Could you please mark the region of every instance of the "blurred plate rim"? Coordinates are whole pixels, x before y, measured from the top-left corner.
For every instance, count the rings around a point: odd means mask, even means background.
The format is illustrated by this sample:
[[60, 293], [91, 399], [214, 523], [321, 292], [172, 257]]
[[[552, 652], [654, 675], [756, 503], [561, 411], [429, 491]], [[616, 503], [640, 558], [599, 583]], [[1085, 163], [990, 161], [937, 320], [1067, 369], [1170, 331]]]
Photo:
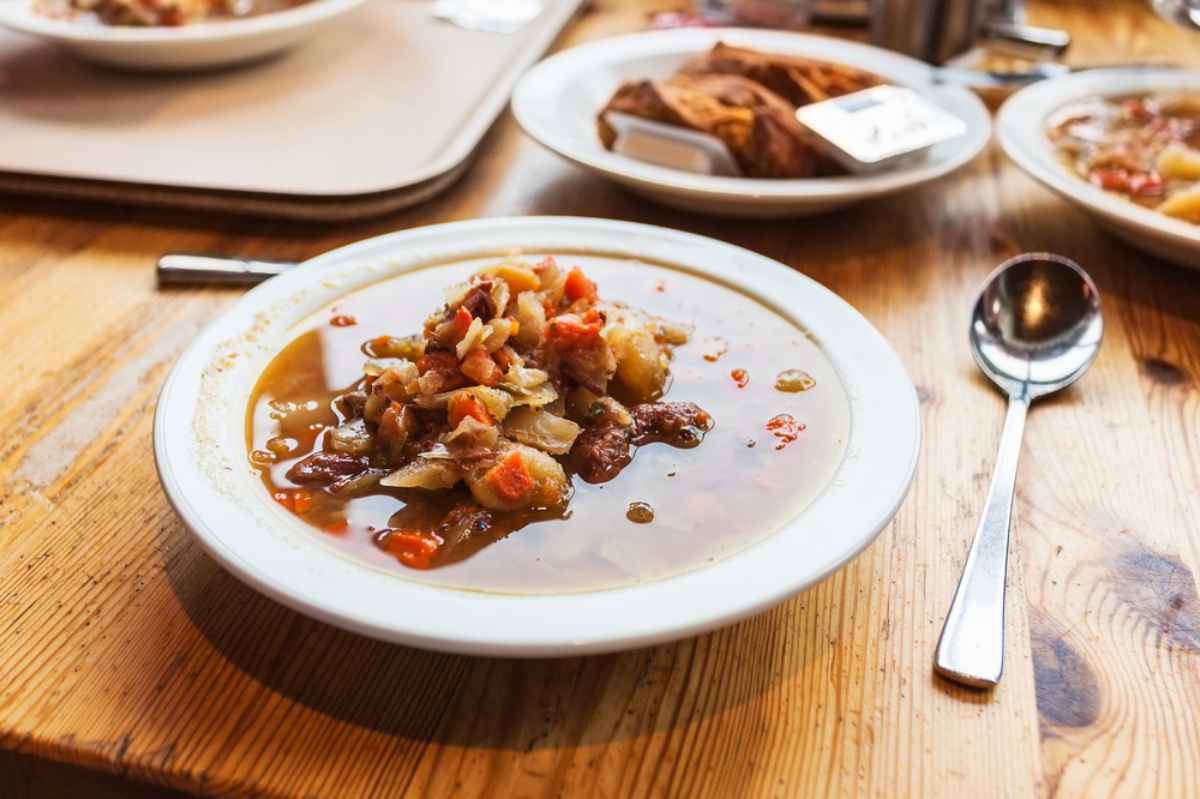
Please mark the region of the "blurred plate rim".
[[[986, 107], [973, 93], [959, 86], [936, 84], [934, 69], [915, 59], [868, 45], [813, 34], [740, 28], [690, 28], [629, 34], [582, 44], [548, 57], [531, 69], [515, 87], [512, 104], [514, 115], [527, 134], [548, 149], [586, 169], [657, 194], [671, 194], [745, 205], [800, 204], [844, 204], [920, 185], [943, 176], [970, 162], [988, 143], [992, 126]], [[553, 113], [551, 99], [587, 73], [603, 69], [619, 71], [623, 62], [650, 57], [676, 57], [681, 64], [686, 58], [703, 53], [718, 41], [769, 51], [842, 63], [871, 71], [884, 78], [912, 88], [963, 119], [968, 129], [966, 135], [943, 146], [939, 158], [876, 174], [794, 179], [768, 179], [703, 175], [645, 163], [605, 150], [596, 137], [581, 146], [579, 137], [571, 133], [579, 120], [563, 120]], [[662, 76], [628, 74], [625, 79]], [[597, 106], [588, 122], [594, 132], [594, 114], [601, 109]]]
[[367, 0], [312, 0], [291, 8], [244, 18], [204, 20], [177, 26], [152, 26], [144, 27], [107, 25], [87, 20], [72, 20], [47, 17], [35, 11], [36, 0], [0, 0], [0, 24], [17, 31], [65, 43], [119, 44], [160, 47], [182, 44], [216, 43], [261, 36], [307, 26], [351, 10]]

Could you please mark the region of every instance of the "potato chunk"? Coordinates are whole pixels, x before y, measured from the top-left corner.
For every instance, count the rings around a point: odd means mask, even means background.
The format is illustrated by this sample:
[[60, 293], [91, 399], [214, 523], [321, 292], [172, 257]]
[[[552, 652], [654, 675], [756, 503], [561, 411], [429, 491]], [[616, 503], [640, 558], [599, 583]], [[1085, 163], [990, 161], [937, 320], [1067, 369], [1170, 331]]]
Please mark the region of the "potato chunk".
[[1190, 180], [1200, 180], [1200, 151], [1186, 146], [1177, 144], [1166, 147], [1158, 156], [1156, 165], [1159, 172], [1164, 178], [1174, 178]]
[[542, 340], [544, 333], [546, 322], [545, 310], [537, 294], [531, 291], [526, 291], [517, 296], [516, 320], [519, 325], [515, 335], [516, 341], [521, 345], [528, 348], [537, 346]]
[[550, 456], [531, 447], [519, 444], [512, 444], [502, 449], [495, 463], [485, 468], [477, 468], [467, 473], [465, 480], [475, 499], [485, 508], [506, 511], [534, 508], [547, 508], [561, 505], [568, 497], [569, 484], [561, 465]]
[[608, 339], [617, 360], [616, 377], [638, 402], [650, 401], [661, 396], [667, 374], [666, 356], [650, 332], [640, 327], [615, 326], [608, 331]]
[[1163, 214], [1195, 223], [1200, 223], [1200, 187], [1196, 187], [1189, 190], [1175, 194], [1156, 207]]

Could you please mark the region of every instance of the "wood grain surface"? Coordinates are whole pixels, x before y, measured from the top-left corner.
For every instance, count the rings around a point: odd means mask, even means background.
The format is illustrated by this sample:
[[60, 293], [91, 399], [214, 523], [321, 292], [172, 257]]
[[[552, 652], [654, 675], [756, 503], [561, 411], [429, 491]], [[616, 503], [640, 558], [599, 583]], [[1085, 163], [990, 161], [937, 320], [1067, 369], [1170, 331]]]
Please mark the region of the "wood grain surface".
[[[412, 797], [1195, 796], [1200, 775], [1200, 331], [1200, 274], [1171, 267], [1103, 235], [1085, 216], [1034, 184], [993, 148], [957, 174], [920, 191], [821, 217], [781, 222], [734, 222], [663, 210], [565, 164], [528, 141], [506, 117], [491, 132], [471, 173], [449, 193], [421, 208], [365, 224], [324, 227], [6, 197], [0, 201], [0, 744], [0, 796], [154, 796], [180, 790], [209, 795]], [[168, 368], [198, 330], [240, 295], [230, 288], [155, 289], [154, 258], [169, 250], [297, 260], [373, 234], [453, 219], [539, 213], [588, 215], [658, 223], [731, 241], [789, 264], [851, 301], [895, 344], [921, 394], [925, 434], [919, 476], [895, 520], [861, 557], [809, 592], [746, 622], [701, 637], [641, 651], [569, 660], [512, 661], [436, 655], [367, 640], [308, 619], [247, 589], [215, 565], [176, 519], [157, 485], [149, 433], [156, 394]], [[964, 343], [968, 305], [988, 270], [1010, 254], [1040, 248], [1060, 252], [1086, 265], [1101, 288], [1108, 327], [1100, 359], [1078, 387], [1038, 404], [1030, 415], [1017, 495], [1005, 680], [993, 693], [976, 693], [936, 680], [929, 670], [935, 645], [986, 490], [1003, 413], [1002, 399], [977, 374]], [[1072, 29], [1076, 63], [1154, 59], [1200, 64], [1200, 37], [1170, 28], [1139, 2], [1035, 2], [1034, 20]], [[597, 2], [559, 45], [643, 26], [648, 3]]]

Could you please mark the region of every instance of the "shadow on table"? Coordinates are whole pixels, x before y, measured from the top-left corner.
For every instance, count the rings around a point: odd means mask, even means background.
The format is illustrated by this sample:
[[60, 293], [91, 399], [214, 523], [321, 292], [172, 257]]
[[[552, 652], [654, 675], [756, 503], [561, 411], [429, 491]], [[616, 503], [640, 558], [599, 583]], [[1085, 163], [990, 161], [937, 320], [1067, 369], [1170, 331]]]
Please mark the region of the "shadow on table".
[[163, 528], [164, 549], [176, 551], [165, 563], [168, 579], [190, 621], [221, 656], [272, 691], [327, 716], [390, 735], [449, 744], [526, 751], [592, 744], [669, 731], [726, 713], [795, 678], [795, 672], [824, 667], [826, 649], [841, 645], [819, 632], [791, 642], [798, 634], [797, 613], [805, 613], [805, 598], [714, 633], [667, 645], [606, 655], [549, 659], [484, 658], [433, 653], [377, 641], [316, 621], [264, 597], [229, 575], [193, 543], [178, 540], [188, 535], [177, 523]]

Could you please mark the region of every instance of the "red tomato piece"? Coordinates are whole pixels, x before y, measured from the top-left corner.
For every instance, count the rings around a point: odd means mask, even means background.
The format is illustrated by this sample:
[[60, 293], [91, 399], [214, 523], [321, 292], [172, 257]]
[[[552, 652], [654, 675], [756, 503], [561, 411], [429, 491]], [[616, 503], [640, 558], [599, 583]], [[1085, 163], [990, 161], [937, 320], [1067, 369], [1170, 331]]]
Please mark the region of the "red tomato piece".
[[595, 300], [597, 293], [597, 285], [587, 277], [577, 265], [568, 274], [564, 287], [565, 293], [569, 300], [574, 301], [581, 299]]

